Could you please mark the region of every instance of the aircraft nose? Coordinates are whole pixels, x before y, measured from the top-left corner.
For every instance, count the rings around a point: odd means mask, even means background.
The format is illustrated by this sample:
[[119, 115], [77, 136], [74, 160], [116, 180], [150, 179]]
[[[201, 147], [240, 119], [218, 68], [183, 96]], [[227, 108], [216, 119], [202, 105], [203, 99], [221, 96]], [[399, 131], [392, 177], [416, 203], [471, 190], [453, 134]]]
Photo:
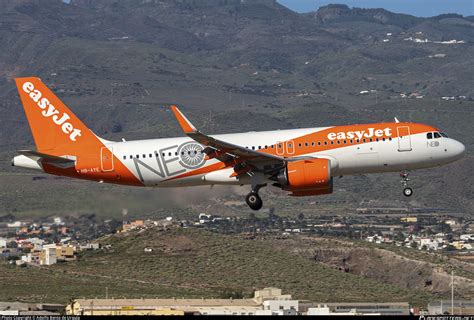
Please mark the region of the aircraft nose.
[[453, 140], [451, 144], [451, 152], [453, 156], [456, 160], [460, 159], [465, 155], [466, 151], [466, 147], [461, 142], [454, 140]]

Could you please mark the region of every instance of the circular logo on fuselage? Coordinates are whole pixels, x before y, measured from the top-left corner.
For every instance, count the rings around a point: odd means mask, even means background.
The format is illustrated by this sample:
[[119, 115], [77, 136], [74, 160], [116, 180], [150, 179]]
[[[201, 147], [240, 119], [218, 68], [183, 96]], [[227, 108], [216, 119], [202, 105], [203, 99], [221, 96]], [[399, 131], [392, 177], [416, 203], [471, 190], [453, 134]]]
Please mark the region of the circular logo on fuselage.
[[197, 143], [193, 142], [188, 142], [179, 146], [178, 151], [178, 155], [180, 159], [180, 164], [184, 167], [188, 169], [195, 169], [200, 167], [204, 164], [205, 160], [205, 155], [203, 146]]

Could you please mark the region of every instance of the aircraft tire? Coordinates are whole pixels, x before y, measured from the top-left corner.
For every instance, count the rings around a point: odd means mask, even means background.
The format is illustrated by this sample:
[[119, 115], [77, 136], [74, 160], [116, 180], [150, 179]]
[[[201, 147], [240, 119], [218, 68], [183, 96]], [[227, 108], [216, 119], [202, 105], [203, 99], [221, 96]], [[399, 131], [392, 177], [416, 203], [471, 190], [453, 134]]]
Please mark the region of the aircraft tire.
[[254, 210], [259, 210], [262, 208], [263, 204], [263, 202], [258, 193], [254, 192], [250, 192], [246, 197], [246, 202], [251, 209]]
[[412, 196], [413, 192], [412, 188], [408, 187], [404, 189], [403, 192], [404, 196], [408, 197]]

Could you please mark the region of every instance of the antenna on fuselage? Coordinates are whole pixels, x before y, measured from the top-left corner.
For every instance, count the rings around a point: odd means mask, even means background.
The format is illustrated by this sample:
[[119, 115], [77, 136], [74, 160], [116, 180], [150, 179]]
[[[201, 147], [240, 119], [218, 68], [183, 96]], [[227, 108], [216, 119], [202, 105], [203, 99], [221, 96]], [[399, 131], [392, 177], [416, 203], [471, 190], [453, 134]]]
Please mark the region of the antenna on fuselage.
[[394, 117], [395, 122], [398, 123], [400, 122], [397, 117]]

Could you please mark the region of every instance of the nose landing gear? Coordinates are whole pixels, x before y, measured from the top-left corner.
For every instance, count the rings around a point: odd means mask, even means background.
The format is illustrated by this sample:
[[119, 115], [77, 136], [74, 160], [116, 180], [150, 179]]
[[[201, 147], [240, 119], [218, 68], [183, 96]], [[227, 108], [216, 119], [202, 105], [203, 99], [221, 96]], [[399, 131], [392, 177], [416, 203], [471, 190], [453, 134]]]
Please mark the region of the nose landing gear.
[[252, 190], [246, 197], [246, 202], [249, 207], [253, 210], [259, 210], [263, 207], [263, 202], [258, 193], [259, 189], [267, 185], [265, 184], [261, 185], [259, 185], [255, 186]]
[[401, 172], [400, 173], [400, 177], [402, 178], [401, 183], [403, 188], [403, 192], [404, 196], [408, 197], [412, 196], [413, 192], [413, 189], [407, 185], [410, 180], [408, 177], [408, 173], [404, 171]]

